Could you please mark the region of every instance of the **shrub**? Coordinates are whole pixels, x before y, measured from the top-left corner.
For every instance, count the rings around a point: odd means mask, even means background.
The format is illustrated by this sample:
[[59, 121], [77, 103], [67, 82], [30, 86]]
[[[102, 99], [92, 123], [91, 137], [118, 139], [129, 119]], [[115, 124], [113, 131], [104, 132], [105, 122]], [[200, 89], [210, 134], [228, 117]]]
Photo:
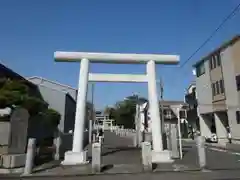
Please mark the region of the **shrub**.
[[1, 94], [0, 95], [0, 109], [3, 108], [7, 107], [7, 98]]
[[7, 80], [4, 84], [4, 86], [2, 88], [3, 91], [8, 91], [13, 92], [11, 91], [16, 91], [20, 94], [23, 95], [28, 94], [28, 90], [29, 90], [27, 85], [26, 85], [21, 81], [17, 81]]
[[28, 110], [30, 115], [36, 115], [37, 113], [46, 111], [48, 107], [48, 104], [44, 101], [38, 98], [34, 97], [24, 96], [23, 98], [23, 102], [21, 106], [27, 109]]
[[54, 128], [56, 128], [58, 125], [60, 121], [61, 117], [60, 113], [59, 113], [55, 110], [50, 108], [48, 109], [44, 112], [44, 117], [45, 123], [49, 125]]

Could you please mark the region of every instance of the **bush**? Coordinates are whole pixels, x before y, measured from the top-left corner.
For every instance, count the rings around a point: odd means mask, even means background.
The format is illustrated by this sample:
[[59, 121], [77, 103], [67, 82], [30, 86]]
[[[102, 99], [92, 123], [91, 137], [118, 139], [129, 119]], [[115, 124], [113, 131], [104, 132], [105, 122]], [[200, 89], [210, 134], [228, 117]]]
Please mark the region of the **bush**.
[[1, 77], [0, 80], [0, 89], [4, 86], [7, 80], [7, 78], [3, 77]]
[[44, 117], [42, 119], [46, 125], [49, 125], [55, 128], [59, 124], [61, 116], [58, 112], [52, 109], [48, 109], [48, 103], [43, 100], [40, 98], [35, 96], [31, 96], [29, 86], [28, 88], [27, 81], [25, 80], [8, 80], [5, 78], [0, 78], [0, 108], [12, 107], [13, 105], [18, 106], [24, 108], [29, 112], [30, 116], [34, 116], [40, 114]]
[[60, 121], [61, 117], [60, 113], [59, 113], [53, 109], [50, 108], [48, 109], [44, 112], [44, 117], [45, 123], [49, 125], [54, 128], [56, 128], [58, 125]]
[[9, 107], [13, 105], [20, 105], [22, 102], [22, 96], [18, 91], [14, 91], [0, 90], [0, 96], [3, 96], [4, 97], [6, 101], [5, 104], [6, 102], [6, 107]]
[[46, 111], [48, 107], [48, 104], [44, 101], [38, 98], [34, 97], [24, 96], [23, 99], [22, 107], [26, 108], [29, 112], [30, 115], [36, 115], [37, 113]]
[[0, 109], [3, 108], [7, 107], [7, 98], [1, 94], [0, 95]]
[[26, 85], [21, 81], [15, 81], [7, 80], [4, 84], [4, 86], [2, 88], [3, 91], [10, 91], [8, 92], [16, 91], [20, 94], [23, 95], [28, 94], [28, 90], [29, 90], [27, 85]]

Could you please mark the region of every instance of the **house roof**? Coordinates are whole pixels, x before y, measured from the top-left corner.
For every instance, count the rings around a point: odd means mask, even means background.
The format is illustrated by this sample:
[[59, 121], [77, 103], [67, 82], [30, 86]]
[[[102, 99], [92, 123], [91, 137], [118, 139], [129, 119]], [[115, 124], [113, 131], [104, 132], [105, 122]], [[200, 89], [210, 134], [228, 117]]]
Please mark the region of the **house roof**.
[[26, 79], [25, 78], [12, 70], [6, 66], [1, 63], [0, 64], [0, 72], [7, 76], [7, 77], [11, 78], [12, 77], [17, 78], [22, 80]]
[[161, 101], [158, 102], [164, 106], [178, 105], [181, 105], [179, 104], [184, 105], [188, 105], [183, 101], [170, 101], [172, 100], [168, 101], [165, 100]]
[[[168, 109], [172, 107], [182, 105], [182, 107], [186, 107], [189, 105], [183, 101], [172, 101], [174, 100], [170, 101], [172, 100], [166, 101], [168, 100], [162, 100], [164, 101], [159, 101], [159, 104], [163, 106], [163, 109]], [[146, 107], [144, 107], [144, 109], [148, 109], [149, 107], [149, 105], [148, 102]]]
[[22, 80], [30, 87], [36, 88], [36, 86], [32, 83], [26, 79], [22, 76], [17, 73], [9, 68], [5, 65], [1, 63], [0, 64], [0, 73], [1, 71], [0, 75], [0, 77], [2, 73], [3, 77], [9, 78], [14, 80], [15, 79]]
[[62, 87], [65, 87], [73, 90], [77, 90], [77, 89], [67, 85], [59, 83], [60, 82], [53, 81], [42, 77], [35, 76], [27, 78], [29, 80], [34, 79], [38, 79], [46, 81], [56, 85], [58, 85]]
[[197, 66], [205, 61], [214, 54], [215, 54], [222, 51], [223, 50], [234, 44], [240, 40], [240, 35], [237, 35], [235, 36], [231, 39], [225, 42], [219, 47], [212, 51], [207, 55], [200, 60], [196, 62], [193, 66], [193, 67], [197, 67]]

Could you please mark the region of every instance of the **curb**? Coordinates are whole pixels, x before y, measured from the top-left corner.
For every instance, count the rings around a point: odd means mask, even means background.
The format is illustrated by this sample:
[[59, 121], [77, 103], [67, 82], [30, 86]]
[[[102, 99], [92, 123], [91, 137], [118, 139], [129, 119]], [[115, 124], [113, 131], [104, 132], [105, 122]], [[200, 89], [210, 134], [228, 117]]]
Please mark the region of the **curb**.
[[[74, 177], [82, 177], [101, 176], [108, 176], [125, 175], [129, 175], [146, 174], [150, 174], [169, 173], [177, 173], [175, 174], [182, 173], [209, 173], [219, 171], [225, 171], [226, 169], [209, 169], [203, 170], [199, 168], [192, 169], [178, 170], [167, 169], [157, 170], [149, 172], [150, 171], [143, 172], [145, 171], [137, 172], [131, 172], [113, 173], [103, 173], [105, 172], [99, 173], [94, 173], [76, 174], [65, 174], [61, 175], [55, 174], [37, 175], [33, 174], [29, 175], [12, 175], [0, 176], [0, 178], [9, 179], [17, 179], [22, 178], [27, 179], [32, 178], [30, 179], [37, 178], [55, 178]], [[239, 169], [227, 169], [229, 170], [235, 171], [239, 171]]]
[[180, 168], [179, 170], [169, 169], [155, 170], [148, 172], [150, 171], [128, 172], [115, 172], [117, 173], [111, 172], [113, 173], [109, 172], [105, 173], [104, 172], [98, 173], [94, 173], [76, 174], [65, 174], [61, 175], [55, 174], [37, 175], [33, 174], [27, 175], [12, 175], [0, 176], [0, 178], [8, 179], [25, 178], [25, 179], [32, 178], [47, 178], [56, 177], [54, 178], [60, 177], [58, 178], [67, 177], [74, 177], [99, 176], [110, 176], [121, 175], [125, 175], [130, 174], [128, 175], [141, 174], [149, 174], [166, 173], [181, 173], [198, 172], [202, 172], [200, 168], [194, 168], [192, 169], [185, 169], [181, 170]]

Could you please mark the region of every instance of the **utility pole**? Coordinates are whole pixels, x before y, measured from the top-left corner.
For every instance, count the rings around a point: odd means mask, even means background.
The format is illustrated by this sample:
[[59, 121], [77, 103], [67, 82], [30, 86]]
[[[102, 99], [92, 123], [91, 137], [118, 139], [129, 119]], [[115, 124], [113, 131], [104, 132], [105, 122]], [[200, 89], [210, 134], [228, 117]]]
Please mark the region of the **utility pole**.
[[160, 116], [161, 120], [161, 124], [162, 130], [163, 135], [165, 133], [164, 120], [164, 111], [163, 107], [164, 109], [163, 104], [163, 94], [164, 90], [162, 78], [160, 76], [160, 112], [161, 118]]
[[140, 110], [139, 97], [138, 93], [134, 93], [133, 96], [135, 96], [136, 106], [135, 122], [136, 138], [135, 136], [136, 140], [136, 146], [139, 147], [141, 146], [141, 140], [142, 142], [141, 133], [141, 127], [140, 114]]
[[94, 118], [95, 120], [94, 115], [94, 83], [92, 83], [92, 96], [91, 101], [92, 99], [91, 104], [92, 108], [91, 106], [91, 113], [90, 111], [91, 115], [89, 121], [89, 143], [92, 143], [92, 133], [95, 126], [95, 122]]

